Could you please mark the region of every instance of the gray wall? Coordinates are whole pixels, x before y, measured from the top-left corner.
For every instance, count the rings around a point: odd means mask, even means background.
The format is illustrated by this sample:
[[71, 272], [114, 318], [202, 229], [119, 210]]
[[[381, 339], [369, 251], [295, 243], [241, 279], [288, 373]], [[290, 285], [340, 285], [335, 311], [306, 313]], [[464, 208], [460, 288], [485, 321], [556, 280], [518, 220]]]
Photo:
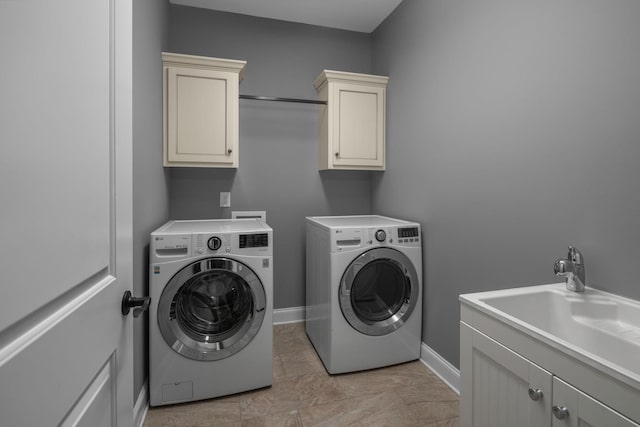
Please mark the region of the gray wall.
[[[370, 213], [370, 172], [318, 172], [317, 165], [318, 106], [240, 100], [240, 137], [239, 168], [235, 170], [216, 169], [174, 168], [171, 173], [170, 189], [170, 215], [172, 219], [229, 218], [232, 210], [267, 210], [267, 223], [274, 229], [274, 308], [304, 306], [305, 216], [355, 214]], [[173, 52], [244, 60], [248, 61], [245, 77], [239, 91], [246, 94], [317, 99], [317, 94], [311, 83], [323, 69], [368, 73], [371, 69], [371, 36], [364, 34], [173, 5], [170, 9], [169, 51]], [[231, 208], [218, 208], [220, 191], [231, 191]]]
[[[133, 267], [133, 295], [148, 295], [148, 245], [150, 232], [169, 219], [169, 193], [168, 174], [162, 166], [162, 71], [161, 51], [168, 41], [168, 2], [164, 0], [135, 0], [133, 4], [133, 179]], [[147, 315], [140, 317], [134, 321], [134, 399], [137, 398], [147, 377], [148, 341]]]
[[388, 95], [387, 172], [372, 177], [372, 211], [417, 220], [424, 225], [425, 313], [422, 340], [452, 363], [458, 366], [459, 293], [558, 282], [551, 268], [555, 259], [565, 255], [568, 244], [576, 245], [586, 257], [587, 285], [638, 299], [640, 295], [637, 266], [640, 256], [640, 62], [640, 2], [629, 0], [606, 2], [591, 0], [516, 2], [505, 0], [466, 1], [406, 0], [374, 34], [374, 72], [390, 76]]

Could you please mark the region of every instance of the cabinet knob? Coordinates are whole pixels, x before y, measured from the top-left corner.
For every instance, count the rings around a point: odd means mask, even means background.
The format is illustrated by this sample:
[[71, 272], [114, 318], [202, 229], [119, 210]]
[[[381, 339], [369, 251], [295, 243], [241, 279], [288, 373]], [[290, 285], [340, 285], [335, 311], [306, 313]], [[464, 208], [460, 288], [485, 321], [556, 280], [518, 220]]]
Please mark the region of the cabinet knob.
[[539, 401], [543, 396], [543, 394], [542, 390], [538, 389], [530, 388], [528, 390], [528, 394], [531, 400], [535, 401]]
[[232, 153], [232, 149], [230, 147], [227, 151], [227, 155], [230, 155]]
[[552, 412], [555, 417], [560, 420], [562, 420], [568, 417], [569, 413], [568, 409], [564, 406], [560, 406], [554, 405], [552, 408]]
[[335, 155], [336, 158], [340, 157], [339, 156], [339, 152], [336, 152]]

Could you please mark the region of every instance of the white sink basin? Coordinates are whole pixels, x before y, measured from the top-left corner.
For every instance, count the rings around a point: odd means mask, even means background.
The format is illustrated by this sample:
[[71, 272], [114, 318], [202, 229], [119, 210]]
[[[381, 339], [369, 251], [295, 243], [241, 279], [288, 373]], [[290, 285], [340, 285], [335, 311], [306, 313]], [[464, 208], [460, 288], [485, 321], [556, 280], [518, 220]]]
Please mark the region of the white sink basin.
[[470, 304], [483, 312], [502, 319], [521, 329], [526, 329], [545, 339], [548, 343], [565, 347], [573, 352], [596, 361], [636, 380], [640, 380], [640, 303], [635, 301], [587, 287], [584, 293], [567, 291], [564, 283], [545, 285], [461, 295], [461, 300]]

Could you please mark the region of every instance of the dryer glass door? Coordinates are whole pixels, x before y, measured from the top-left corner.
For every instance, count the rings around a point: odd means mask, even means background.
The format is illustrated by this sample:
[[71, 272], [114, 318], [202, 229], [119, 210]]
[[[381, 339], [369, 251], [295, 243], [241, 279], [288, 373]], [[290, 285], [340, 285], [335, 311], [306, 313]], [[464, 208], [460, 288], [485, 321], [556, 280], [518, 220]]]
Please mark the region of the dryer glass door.
[[418, 278], [415, 269], [409, 259], [402, 253], [392, 248], [376, 248], [362, 254], [349, 265], [342, 278], [339, 293], [340, 307], [347, 321], [357, 330], [368, 335], [384, 335], [399, 329], [406, 321], [413, 312], [419, 296]]
[[186, 357], [196, 360], [218, 360], [229, 356], [239, 351], [249, 343], [257, 333], [264, 319], [266, 299], [265, 292], [258, 278], [250, 268], [239, 262], [225, 258], [210, 258], [195, 262], [182, 269], [170, 280], [161, 296], [158, 312], [158, 323], [165, 341], [177, 352]]

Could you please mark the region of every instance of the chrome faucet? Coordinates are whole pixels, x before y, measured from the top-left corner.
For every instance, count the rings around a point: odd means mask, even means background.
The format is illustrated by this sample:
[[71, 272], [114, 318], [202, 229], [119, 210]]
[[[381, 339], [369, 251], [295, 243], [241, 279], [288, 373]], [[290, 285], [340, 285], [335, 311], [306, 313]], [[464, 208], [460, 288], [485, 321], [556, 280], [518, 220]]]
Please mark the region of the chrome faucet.
[[576, 292], [584, 292], [585, 288], [585, 273], [584, 258], [579, 250], [569, 245], [567, 259], [559, 259], [554, 262], [554, 271], [557, 276], [562, 276], [566, 278], [566, 286], [568, 290]]

